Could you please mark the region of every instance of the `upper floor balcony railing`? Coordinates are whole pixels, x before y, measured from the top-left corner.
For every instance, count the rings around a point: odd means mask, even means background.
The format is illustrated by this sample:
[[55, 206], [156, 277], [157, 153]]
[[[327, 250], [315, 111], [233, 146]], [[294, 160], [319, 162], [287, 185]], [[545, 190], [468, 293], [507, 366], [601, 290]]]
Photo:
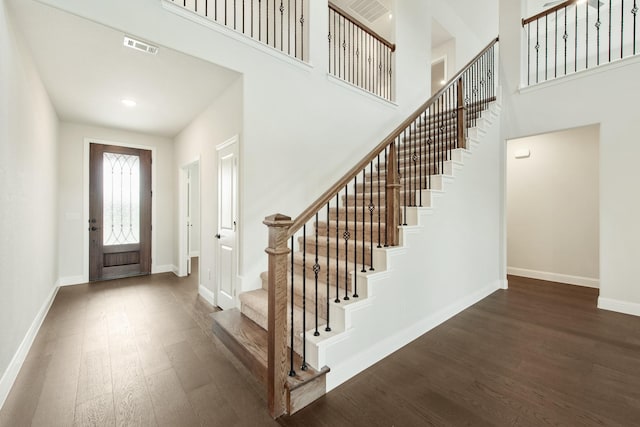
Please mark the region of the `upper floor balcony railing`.
[[[163, 0], [167, 3], [178, 6], [202, 17], [239, 33], [285, 54], [304, 62], [310, 62], [309, 41], [309, 11], [309, 0]], [[316, 55], [328, 55], [328, 72], [333, 76], [387, 100], [392, 100], [394, 95], [394, 59], [395, 45], [335, 4], [328, 2], [328, 48], [326, 53], [315, 52]]]
[[298, 59], [305, 62], [308, 58], [308, 54], [305, 50], [306, 36], [305, 10], [308, 10], [308, 0], [170, 0], [174, 3], [256, 40]]
[[640, 52], [639, 40], [637, 26], [638, 0], [568, 0], [522, 21], [526, 45], [526, 73], [523, 80], [528, 85], [532, 85], [632, 56]]
[[393, 75], [395, 44], [391, 43], [342, 9], [330, 2], [329, 7], [329, 72], [335, 76], [385, 99], [391, 100], [393, 96]]

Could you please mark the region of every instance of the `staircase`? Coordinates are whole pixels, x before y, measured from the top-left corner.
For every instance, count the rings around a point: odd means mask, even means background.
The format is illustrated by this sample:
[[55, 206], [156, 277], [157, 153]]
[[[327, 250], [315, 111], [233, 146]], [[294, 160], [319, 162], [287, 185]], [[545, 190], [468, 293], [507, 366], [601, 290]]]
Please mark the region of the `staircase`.
[[[241, 308], [213, 314], [213, 331], [231, 350], [269, 389], [269, 402], [274, 415], [292, 414], [326, 393], [327, 360], [333, 356], [327, 353], [351, 337], [354, 328], [367, 329], [367, 323], [354, 324], [354, 313], [376, 304], [373, 285], [390, 276], [389, 263], [395, 249], [403, 247], [404, 232], [418, 223], [421, 212], [431, 208], [434, 196], [439, 195], [479, 142], [484, 130], [499, 113], [493, 86], [488, 90], [493, 68], [480, 69], [488, 76], [486, 89], [466, 78], [464, 74], [482, 75], [474, 67], [475, 60], [399, 128], [348, 174], [344, 184], [335, 185], [307, 212], [297, 228], [295, 222], [284, 216], [272, 216], [264, 224], [280, 227], [278, 238], [270, 238], [269, 256], [278, 257], [281, 270], [261, 274], [263, 288], [240, 294]], [[277, 287], [271, 289], [273, 310], [285, 314], [278, 320], [277, 313], [271, 317], [283, 327], [269, 329], [270, 280]], [[288, 356], [283, 360], [269, 360], [278, 350], [278, 342], [284, 343]], [[272, 389], [279, 373], [289, 374], [284, 379], [284, 390]], [[491, 52], [497, 39], [477, 57]]]

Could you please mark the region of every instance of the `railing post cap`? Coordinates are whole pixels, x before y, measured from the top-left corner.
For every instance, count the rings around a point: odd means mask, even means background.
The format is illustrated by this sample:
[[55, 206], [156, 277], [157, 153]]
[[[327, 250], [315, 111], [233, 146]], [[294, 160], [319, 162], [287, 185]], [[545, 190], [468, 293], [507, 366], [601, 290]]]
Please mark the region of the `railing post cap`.
[[266, 217], [262, 223], [270, 227], [290, 227], [293, 223], [291, 217], [279, 213]]

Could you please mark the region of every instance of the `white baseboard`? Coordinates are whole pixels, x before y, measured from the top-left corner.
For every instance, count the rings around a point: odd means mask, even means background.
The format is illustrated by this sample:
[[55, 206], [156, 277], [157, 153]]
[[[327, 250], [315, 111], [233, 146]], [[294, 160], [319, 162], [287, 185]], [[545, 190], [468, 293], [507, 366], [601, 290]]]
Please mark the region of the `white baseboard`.
[[519, 268], [515, 267], [507, 267], [507, 274], [512, 275], [555, 282], [593, 288], [599, 288], [599, 279], [568, 275], [556, 273], [539, 271]]
[[636, 316], [640, 316], [640, 304], [606, 298], [600, 297], [598, 299], [598, 308], [600, 309], [622, 313]]
[[172, 265], [154, 265], [156, 266], [152, 266], [152, 270], [151, 273], [154, 274], [172, 272], [176, 272], [178, 268]]
[[206, 301], [211, 305], [215, 305], [214, 298], [214, 293], [207, 288], [201, 284], [199, 286], [199, 295]]
[[332, 365], [331, 370], [327, 375], [326, 388], [328, 392], [404, 346], [473, 305], [500, 289], [501, 283], [495, 282], [479, 290], [412, 325], [385, 339], [357, 354], [346, 361], [336, 366]]
[[58, 283], [60, 287], [76, 285], [87, 283], [83, 276], [79, 275], [81, 276], [71, 276], [63, 277], [59, 278]]
[[47, 300], [45, 300], [41, 308], [37, 314], [6, 370], [0, 379], [0, 408], [1, 410], [12, 388], [29, 351], [52, 304], [60, 287], [56, 284], [53, 288]]

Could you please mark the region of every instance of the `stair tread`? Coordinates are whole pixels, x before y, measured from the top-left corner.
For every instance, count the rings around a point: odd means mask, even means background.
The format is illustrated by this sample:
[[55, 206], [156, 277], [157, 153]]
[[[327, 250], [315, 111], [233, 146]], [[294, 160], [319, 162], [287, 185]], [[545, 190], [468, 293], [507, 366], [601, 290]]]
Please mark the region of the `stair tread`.
[[250, 319], [242, 314], [241, 311], [236, 308], [213, 313], [211, 316], [213, 323], [212, 329], [214, 333], [237, 358], [264, 384], [266, 384], [267, 366], [268, 359], [267, 354], [268, 337], [266, 331]]
[[[217, 312], [212, 314], [214, 332], [234, 354], [262, 383], [266, 385], [268, 360], [268, 336], [267, 331], [245, 316], [235, 307], [234, 309]], [[330, 371], [328, 367], [323, 367], [319, 372], [309, 366], [306, 370], [296, 369], [296, 376], [287, 378], [287, 388], [291, 391], [301, 387]], [[299, 356], [294, 353], [294, 366], [301, 366], [301, 360]], [[222, 339], [221, 335], [231, 337], [237, 342], [228, 344], [228, 339]], [[250, 357], [254, 361], [248, 361], [246, 356]], [[244, 356], [236, 353], [244, 351]], [[254, 363], [249, 367], [246, 362]]]
[[[252, 308], [264, 314], [265, 319], [267, 318], [268, 302], [268, 291], [261, 288], [251, 291], [245, 292], [239, 295], [243, 304], [247, 304]], [[294, 305], [294, 319], [301, 319], [303, 311], [301, 307]], [[315, 319], [315, 314], [306, 309], [306, 319]], [[327, 323], [325, 319], [319, 316], [319, 325]], [[257, 325], [265, 330], [267, 325]], [[303, 333], [301, 327], [300, 330], [295, 332]], [[290, 312], [288, 316], [288, 321], [290, 321]], [[296, 322], [296, 327], [299, 323], [301, 322]], [[290, 310], [290, 304], [288, 308]]]

